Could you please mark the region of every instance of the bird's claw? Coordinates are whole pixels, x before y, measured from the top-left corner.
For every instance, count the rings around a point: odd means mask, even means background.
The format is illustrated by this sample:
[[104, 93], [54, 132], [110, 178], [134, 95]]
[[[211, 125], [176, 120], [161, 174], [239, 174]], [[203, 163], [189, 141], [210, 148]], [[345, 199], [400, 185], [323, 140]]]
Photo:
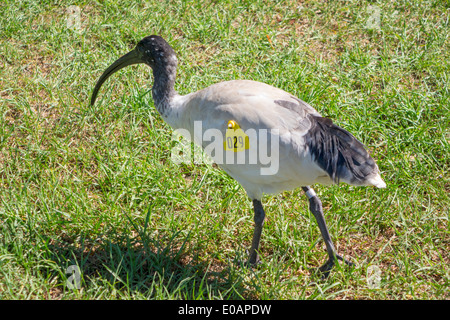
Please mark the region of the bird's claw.
[[329, 276], [330, 272], [336, 263], [337, 260], [343, 261], [345, 264], [351, 267], [355, 265], [354, 264], [341, 256], [337, 254], [336, 253], [334, 259], [330, 258], [320, 267], [317, 270], [320, 272], [322, 280], [326, 279]]

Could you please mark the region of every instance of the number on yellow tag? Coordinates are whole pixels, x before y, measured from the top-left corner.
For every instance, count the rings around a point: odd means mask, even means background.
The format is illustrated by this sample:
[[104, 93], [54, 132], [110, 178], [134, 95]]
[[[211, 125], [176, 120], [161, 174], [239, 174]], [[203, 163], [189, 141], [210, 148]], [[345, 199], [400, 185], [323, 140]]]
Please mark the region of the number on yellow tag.
[[238, 152], [243, 151], [249, 148], [249, 138], [234, 120], [230, 120], [227, 127], [224, 144], [224, 149], [227, 151], [231, 151]]

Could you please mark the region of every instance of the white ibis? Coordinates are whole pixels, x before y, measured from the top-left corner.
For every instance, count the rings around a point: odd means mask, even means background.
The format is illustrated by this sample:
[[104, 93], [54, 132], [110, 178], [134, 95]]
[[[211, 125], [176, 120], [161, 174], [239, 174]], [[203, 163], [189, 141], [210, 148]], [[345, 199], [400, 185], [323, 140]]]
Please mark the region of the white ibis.
[[[319, 269], [326, 277], [338, 259], [349, 265], [353, 264], [337, 254], [325, 222], [321, 201], [310, 186], [315, 183], [328, 184], [343, 182], [357, 186], [375, 186], [383, 189], [386, 185], [380, 176], [378, 167], [361, 142], [348, 132], [334, 124], [330, 119], [322, 117], [313, 107], [292, 95], [284, 91], [260, 82], [244, 80], [227, 81], [212, 85], [202, 90], [185, 95], [179, 95], [174, 88], [177, 65], [177, 57], [173, 49], [162, 37], [153, 35], [144, 38], [137, 44], [136, 48], [113, 63], [100, 77], [94, 89], [91, 99], [91, 106], [95, 103], [98, 91], [107, 78], [117, 71], [132, 64], [145, 63], [153, 70], [154, 82], [152, 93], [156, 108], [165, 121], [174, 129], [183, 129], [198, 138], [198, 126], [202, 137], [209, 129], [220, 133], [222, 137], [216, 135], [215, 154], [211, 154], [221, 168], [241, 184], [253, 202], [255, 227], [248, 262], [252, 265], [258, 262], [259, 246], [265, 215], [261, 201], [264, 194], [275, 194], [300, 187], [305, 191], [310, 203], [310, 209], [316, 219], [328, 253], [328, 260]], [[275, 157], [276, 167], [263, 172], [269, 162], [257, 153], [258, 147], [263, 150], [264, 144], [271, 144], [271, 156]], [[236, 161], [232, 156], [247, 155], [247, 161]], [[201, 146], [207, 151], [209, 145], [204, 141], [200, 141]], [[233, 146], [227, 145], [227, 139], [231, 134]], [[258, 135], [261, 132], [271, 132], [266, 136]], [[240, 146], [236, 145], [239, 136]]]

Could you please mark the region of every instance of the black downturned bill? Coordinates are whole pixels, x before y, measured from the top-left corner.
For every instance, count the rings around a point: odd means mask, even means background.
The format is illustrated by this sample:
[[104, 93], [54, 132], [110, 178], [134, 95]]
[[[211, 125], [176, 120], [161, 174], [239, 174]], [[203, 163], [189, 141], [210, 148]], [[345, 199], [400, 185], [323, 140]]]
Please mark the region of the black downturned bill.
[[113, 74], [119, 70], [130, 65], [144, 63], [142, 56], [138, 50], [134, 48], [134, 50], [128, 53], [121, 57], [112, 64], [106, 70], [101, 76], [97, 82], [91, 97], [90, 105], [94, 105], [97, 97], [98, 92], [105, 81]]

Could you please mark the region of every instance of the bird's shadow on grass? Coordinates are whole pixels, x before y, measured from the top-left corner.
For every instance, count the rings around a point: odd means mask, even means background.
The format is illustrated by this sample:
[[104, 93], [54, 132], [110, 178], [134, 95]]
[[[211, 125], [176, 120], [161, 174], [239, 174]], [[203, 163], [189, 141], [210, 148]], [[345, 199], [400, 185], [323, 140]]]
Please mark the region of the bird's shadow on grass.
[[169, 238], [153, 240], [148, 237], [122, 235], [112, 234], [95, 239], [81, 236], [75, 241], [60, 240], [51, 242], [48, 247], [51, 257], [60, 267], [62, 280], [60, 289], [63, 293], [71, 289], [67, 282], [76, 285], [70, 266], [74, 265], [79, 268], [81, 282], [79, 286], [87, 291], [91, 288], [101, 286], [123, 292], [123, 297], [139, 297], [159, 299], [245, 299], [252, 298], [250, 292], [245, 288], [243, 276], [238, 271], [238, 267], [234, 263], [217, 265], [202, 261], [196, 255], [185, 248], [186, 240], [178, 238], [178, 232], [174, 232]]

